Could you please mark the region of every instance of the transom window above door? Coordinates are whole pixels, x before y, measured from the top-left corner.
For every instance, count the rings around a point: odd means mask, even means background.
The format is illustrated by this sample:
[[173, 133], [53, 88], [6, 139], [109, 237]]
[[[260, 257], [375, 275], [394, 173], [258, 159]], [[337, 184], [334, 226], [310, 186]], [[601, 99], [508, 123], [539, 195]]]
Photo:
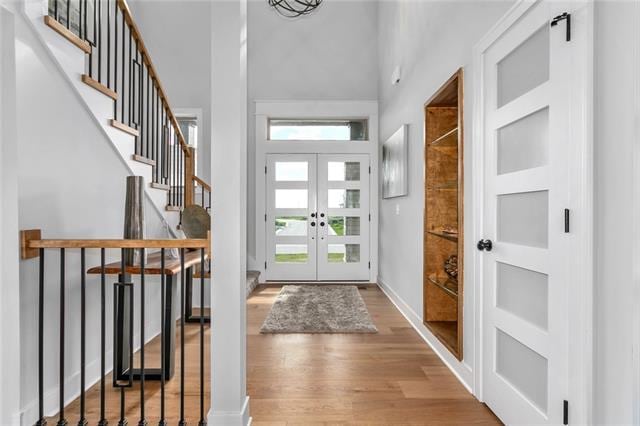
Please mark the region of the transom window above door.
[[273, 118], [268, 120], [268, 139], [274, 141], [290, 141], [294, 140], [303, 141], [368, 141], [368, 119], [277, 119]]

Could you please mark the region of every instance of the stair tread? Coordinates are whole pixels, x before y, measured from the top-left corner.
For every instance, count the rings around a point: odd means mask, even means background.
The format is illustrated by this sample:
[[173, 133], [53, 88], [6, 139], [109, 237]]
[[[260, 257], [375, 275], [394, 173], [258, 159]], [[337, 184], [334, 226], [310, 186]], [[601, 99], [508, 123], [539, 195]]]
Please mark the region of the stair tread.
[[87, 55], [91, 53], [91, 45], [87, 41], [83, 40], [63, 25], [59, 23], [56, 19], [48, 15], [44, 17], [44, 23], [59, 34], [77, 47], [84, 51]]
[[101, 93], [115, 100], [119, 97], [116, 92], [84, 73], [81, 78], [83, 82]]
[[156, 161], [140, 155], [134, 154], [132, 157], [133, 160], [139, 162], [155, 167], [156, 165]]

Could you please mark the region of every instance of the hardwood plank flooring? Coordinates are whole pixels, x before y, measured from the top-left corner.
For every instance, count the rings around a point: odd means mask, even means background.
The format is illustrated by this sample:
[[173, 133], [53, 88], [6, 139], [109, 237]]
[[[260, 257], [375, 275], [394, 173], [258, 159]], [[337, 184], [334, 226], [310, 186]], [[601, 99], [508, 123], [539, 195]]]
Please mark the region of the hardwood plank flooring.
[[379, 330], [379, 334], [261, 335], [259, 330], [280, 290], [280, 286], [259, 286], [248, 301], [248, 391], [254, 425], [315, 425], [356, 424], [379, 425], [490, 425], [501, 424], [489, 409], [470, 395], [437, 356], [419, 336], [379, 288], [372, 286], [359, 289], [373, 320]]
[[[261, 335], [259, 330], [280, 290], [280, 286], [259, 286], [247, 301], [247, 384], [253, 425], [336, 425], [340, 424], [397, 425], [490, 425], [501, 424], [488, 408], [471, 396], [377, 287], [367, 287], [360, 292], [378, 329], [379, 334]], [[198, 324], [186, 324], [186, 344], [185, 411], [187, 424], [197, 424], [199, 408], [198, 355]], [[180, 356], [179, 347], [176, 356], [176, 376], [166, 384], [166, 416], [169, 424], [177, 424], [179, 409], [179, 380]], [[146, 417], [149, 424], [157, 424], [160, 404], [160, 387], [158, 382], [147, 381], [145, 388]], [[139, 383], [134, 381], [134, 387], [126, 390], [126, 416], [130, 424], [137, 424], [140, 415]], [[106, 409], [109, 424], [117, 425], [119, 412], [119, 391], [111, 387], [111, 376], [106, 379]], [[99, 417], [99, 383], [87, 392], [86, 401], [88, 424], [96, 424]], [[157, 337], [145, 347], [147, 366], [159, 366], [159, 341]], [[74, 400], [65, 410], [69, 424], [77, 424], [80, 400]], [[205, 372], [205, 414], [209, 408], [208, 367]], [[207, 325], [205, 360], [209, 359], [209, 330]]]

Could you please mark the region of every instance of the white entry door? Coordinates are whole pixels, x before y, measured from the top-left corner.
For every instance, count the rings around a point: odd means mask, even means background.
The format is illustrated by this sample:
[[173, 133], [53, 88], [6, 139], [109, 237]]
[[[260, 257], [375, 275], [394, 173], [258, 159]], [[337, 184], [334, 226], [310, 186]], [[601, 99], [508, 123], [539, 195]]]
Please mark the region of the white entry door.
[[[483, 55], [484, 125], [484, 159], [483, 240], [478, 241], [478, 249], [483, 251], [483, 399], [505, 424], [563, 424], [565, 402], [568, 398], [568, 293], [575, 250], [571, 250], [571, 233], [565, 220], [571, 201], [569, 172], [578, 160], [570, 154], [573, 142], [571, 109], [580, 106], [571, 90], [573, 44], [568, 40], [567, 23], [562, 2], [540, 0], [534, 4], [489, 47]], [[550, 24], [555, 17], [559, 18], [554, 26]]]
[[318, 280], [368, 280], [369, 273], [369, 155], [318, 155], [318, 213], [319, 217], [318, 238]]
[[304, 281], [327, 280], [346, 281], [367, 280], [369, 276], [369, 155], [272, 154], [267, 156], [266, 231], [267, 256], [266, 265], [267, 280], [276, 281]]

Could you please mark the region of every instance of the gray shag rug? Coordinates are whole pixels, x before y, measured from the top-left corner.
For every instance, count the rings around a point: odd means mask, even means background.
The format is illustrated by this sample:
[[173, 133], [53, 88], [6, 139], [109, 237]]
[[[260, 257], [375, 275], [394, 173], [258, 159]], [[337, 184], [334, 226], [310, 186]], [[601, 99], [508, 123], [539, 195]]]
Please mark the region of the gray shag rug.
[[377, 329], [372, 322], [364, 302], [356, 286], [346, 285], [287, 285], [282, 288], [265, 321], [261, 328], [260, 332], [265, 334], [284, 333], [378, 333]]

